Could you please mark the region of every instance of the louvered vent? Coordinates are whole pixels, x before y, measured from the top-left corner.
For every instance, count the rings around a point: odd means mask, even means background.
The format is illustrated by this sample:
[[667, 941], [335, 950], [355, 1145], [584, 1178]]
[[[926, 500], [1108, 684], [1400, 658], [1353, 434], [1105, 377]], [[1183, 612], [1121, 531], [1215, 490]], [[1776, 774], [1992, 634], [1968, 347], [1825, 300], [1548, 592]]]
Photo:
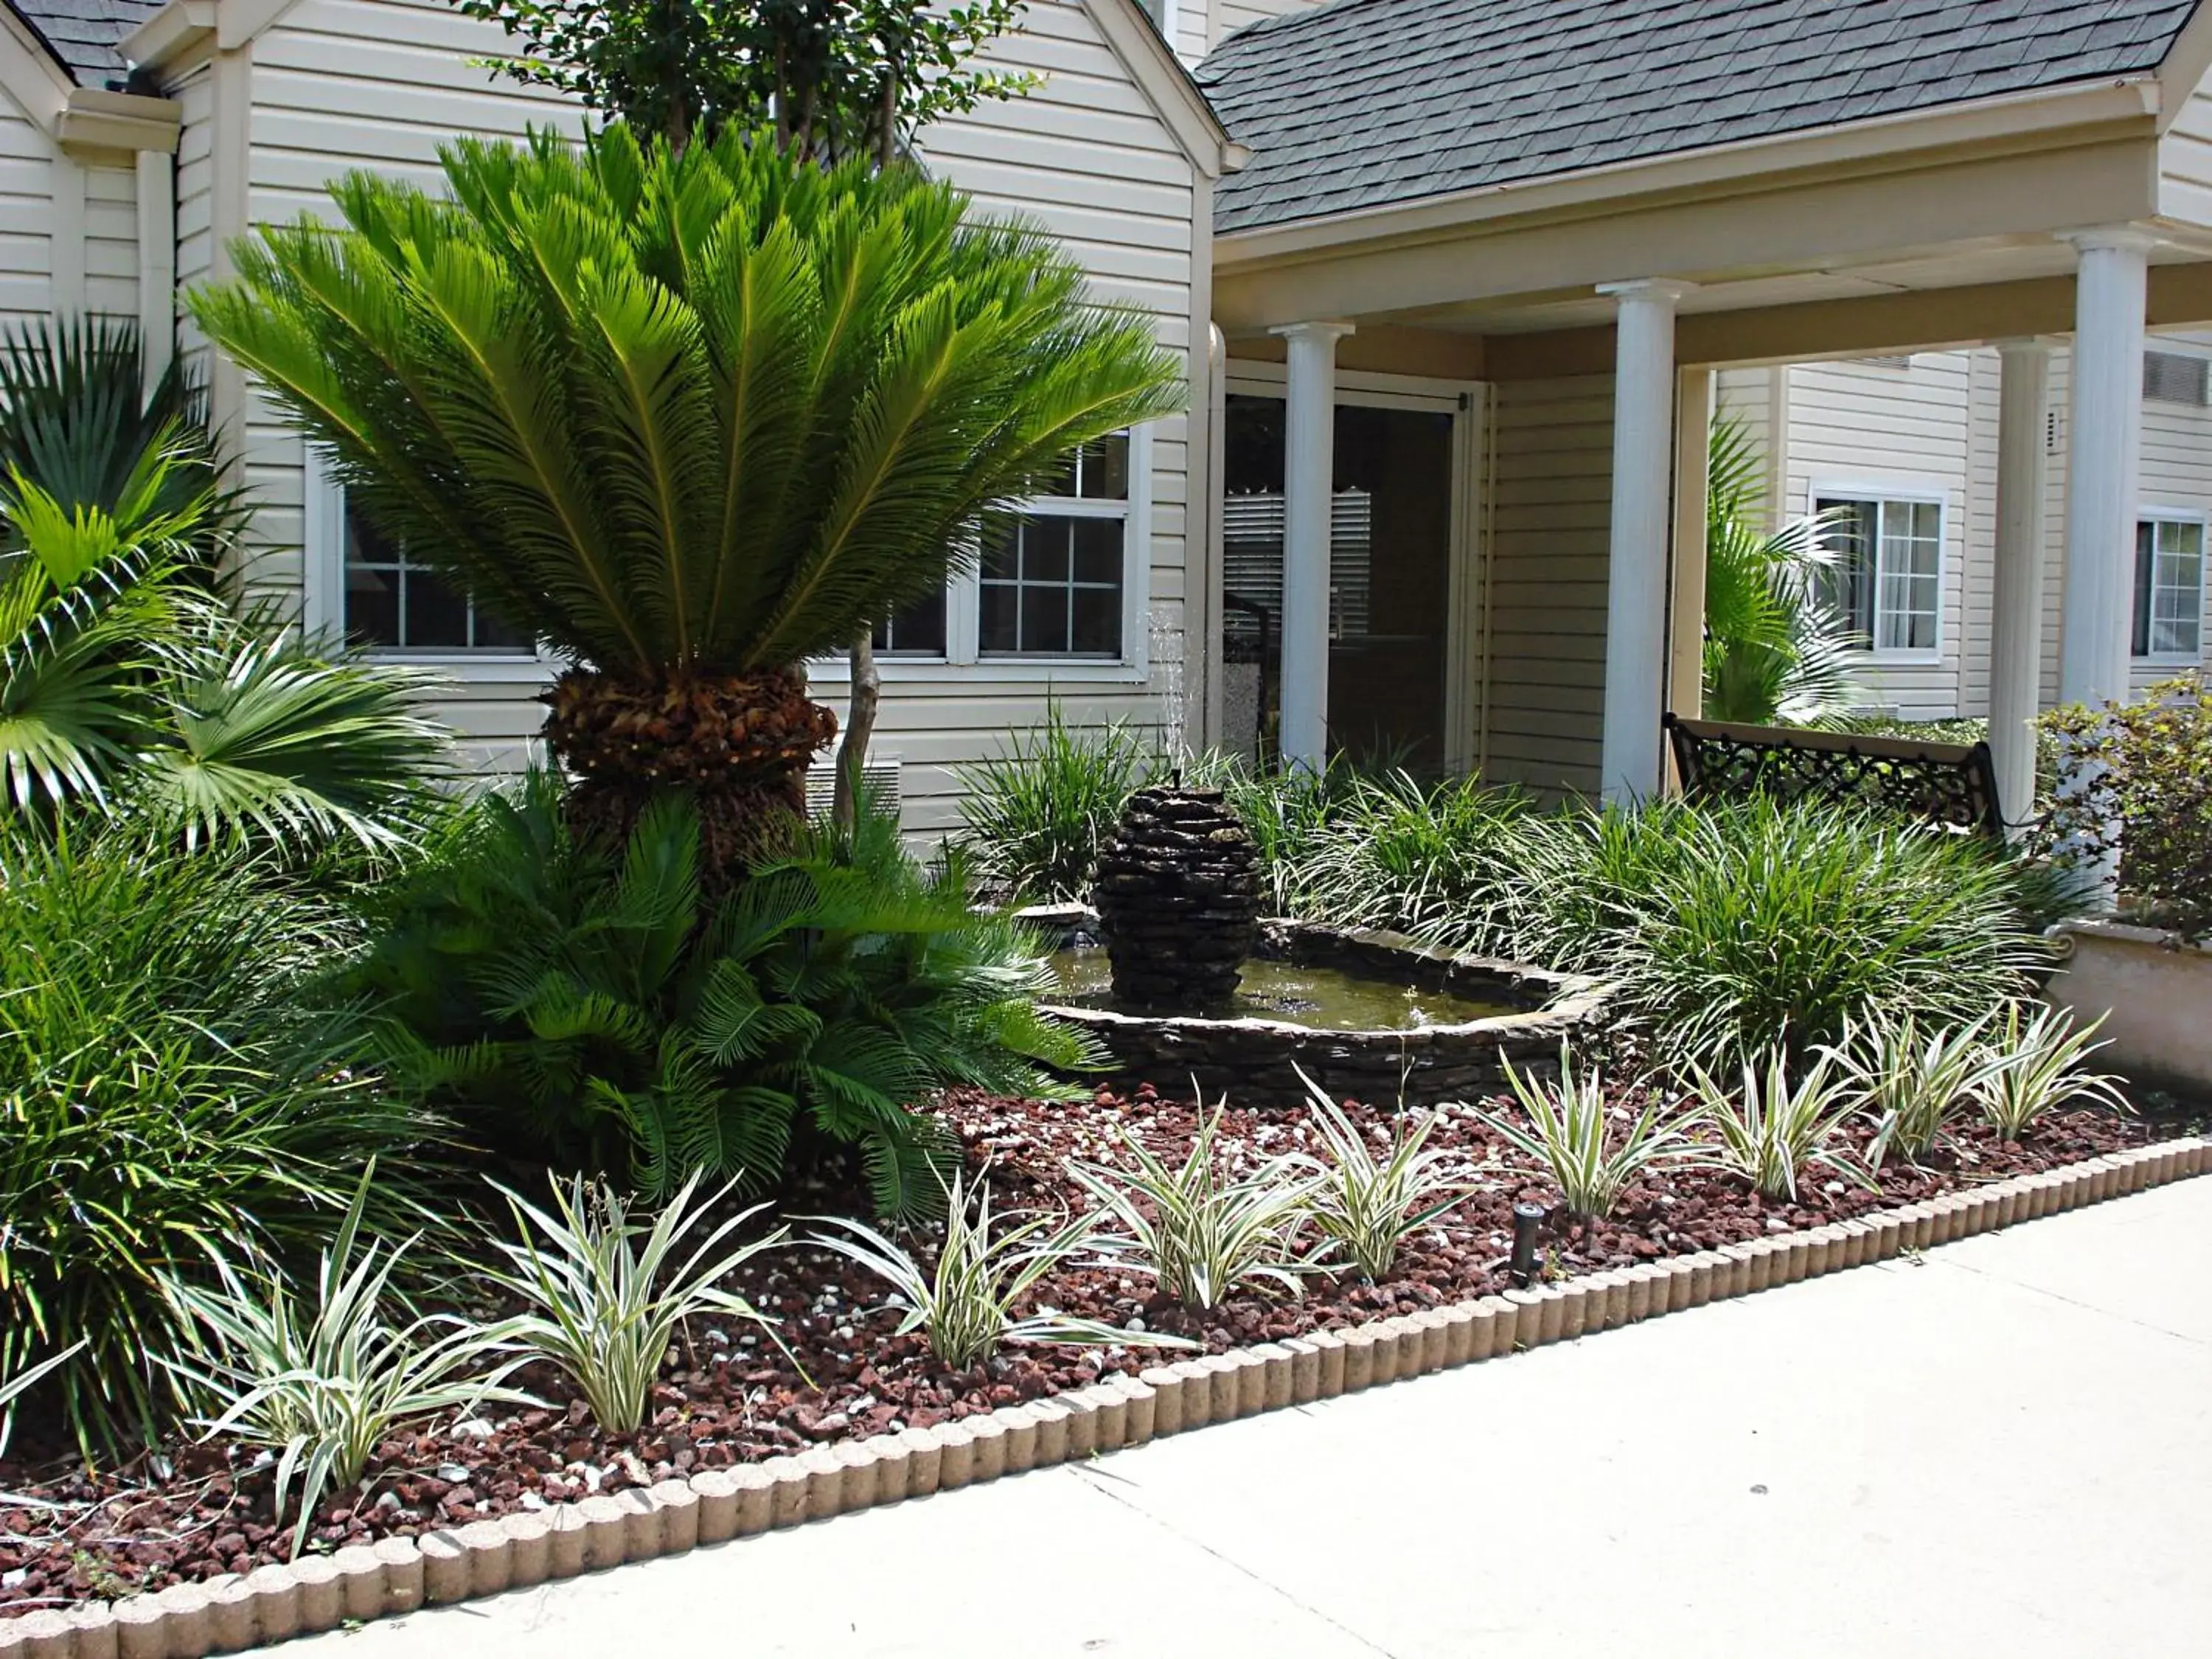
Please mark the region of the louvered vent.
[[1893, 369], [1910, 369], [1913, 360], [1910, 354], [1897, 355], [1880, 355], [1855, 357], [1846, 361], [1860, 366]]
[[2145, 353], [2142, 394], [2145, 399], [2203, 408], [2208, 405], [2208, 369], [2212, 369], [2212, 359], [2183, 354], [2153, 350]]
[[[896, 813], [901, 810], [901, 759], [895, 756], [872, 757], [863, 766], [863, 776], [872, 807], [882, 812]], [[807, 811], [810, 818], [827, 816], [832, 806], [835, 777], [834, 758], [822, 760], [809, 769], [806, 782]]]

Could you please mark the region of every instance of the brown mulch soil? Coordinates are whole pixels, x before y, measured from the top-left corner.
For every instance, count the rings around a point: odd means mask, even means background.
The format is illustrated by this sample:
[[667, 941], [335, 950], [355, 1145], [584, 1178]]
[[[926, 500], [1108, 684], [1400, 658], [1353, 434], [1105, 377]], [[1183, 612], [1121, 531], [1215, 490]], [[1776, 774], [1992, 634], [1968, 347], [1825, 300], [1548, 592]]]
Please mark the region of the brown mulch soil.
[[[738, 1285], [777, 1326], [805, 1374], [758, 1330], [726, 1319], [698, 1322], [665, 1370], [648, 1428], [633, 1436], [601, 1433], [562, 1380], [538, 1368], [520, 1380], [549, 1406], [491, 1408], [477, 1420], [428, 1426], [385, 1443], [362, 1490], [326, 1500], [312, 1533], [311, 1549], [414, 1534], [800, 1449], [812, 1443], [934, 1424], [1144, 1368], [1156, 1355], [1139, 1347], [1018, 1349], [963, 1375], [933, 1364], [918, 1335], [897, 1336], [878, 1281], [842, 1257], [803, 1244], [756, 1260]], [[284, 1559], [291, 1529], [273, 1519], [266, 1461], [222, 1445], [185, 1445], [96, 1478], [63, 1467], [0, 1462], [0, 1615], [157, 1589]], [[1465, 1107], [1446, 1108], [1428, 1144], [1450, 1152], [1474, 1193], [1405, 1245], [1396, 1271], [1382, 1285], [1316, 1277], [1302, 1299], [1252, 1292], [1200, 1315], [1159, 1301], [1144, 1278], [1115, 1270], [1067, 1270], [1039, 1286], [1043, 1304], [1137, 1331], [1174, 1330], [1214, 1351], [1461, 1301], [1503, 1289], [1513, 1203], [1555, 1200]], [[1979, 1124], [1960, 1124], [1952, 1146], [1919, 1170], [1893, 1163], [1874, 1191], [1821, 1172], [1795, 1203], [1770, 1203], [1733, 1180], [1700, 1170], [1657, 1175], [1629, 1189], [1611, 1220], [1589, 1227], [1553, 1217], [1543, 1237], [1547, 1272], [1570, 1276], [1804, 1228], [2166, 1138], [2176, 1126], [2087, 1109], [2053, 1114], [2021, 1143], [2002, 1144]], [[1196, 1123], [1193, 1106], [1146, 1091], [1075, 1107], [957, 1094], [936, 1108], [992, 1180], [999, 1207], [1075, 1199], [1061, 1160], [1112, 1161], [1118, 1132], [1179, 1158]], [[1230, 1108], [1221, 1121], [1221, 1152], [1235, 1168], [1310, 1145], [1303, 1111]], [[787, 1213], [854, 1212], [863, 1207], [854, 1185], [803, 1187], [781, 1200]], [[1383, 1141], [1395, 1113], [1353, 1109], [1353, 1120]]]

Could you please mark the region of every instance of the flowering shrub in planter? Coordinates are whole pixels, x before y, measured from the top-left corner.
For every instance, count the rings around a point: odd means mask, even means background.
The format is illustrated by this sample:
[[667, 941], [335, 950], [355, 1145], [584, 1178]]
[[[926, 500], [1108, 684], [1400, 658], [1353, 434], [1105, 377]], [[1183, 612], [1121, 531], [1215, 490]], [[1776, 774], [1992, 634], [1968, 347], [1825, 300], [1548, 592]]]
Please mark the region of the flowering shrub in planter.
[[2187, 939], [2201, 940], [2212, 933], [2212, 684], [2194, 672], [2151, 687], [2141, 702], [2094, 710], [2079, 705], [2051, 711], [2042, 720], [2077, 761], [2079, 781], [2062, 785], [2048, 819], [2048, 831], [2062, 856], [2094, 861], [2118, 850], [2124, 908], [2133, 919], [2172, 929]]

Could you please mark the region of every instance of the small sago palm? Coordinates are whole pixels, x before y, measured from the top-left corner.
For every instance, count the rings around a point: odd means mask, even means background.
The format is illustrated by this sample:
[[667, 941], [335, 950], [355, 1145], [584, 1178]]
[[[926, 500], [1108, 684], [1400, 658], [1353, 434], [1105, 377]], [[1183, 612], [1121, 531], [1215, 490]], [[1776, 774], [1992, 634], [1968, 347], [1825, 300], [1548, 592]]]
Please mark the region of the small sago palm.
[[1471, 1188], [1448, 1173], [1458, 1159], [1425, 1145], [1438, 1121], [1434, 1114], [1407, 1118], [1409, 1127], [1390, 1137], [1386, 1156], [1378, 1156], [1346, 1112], [1301, 1071], [1310, 1102], [1314, 1128], [1327, 1153], [1314, 1202], [1315, 1225], [1355, 1270], [1370, 1281], [1380, 1281], [1390, 1273], [1403, 1242], [1456, 1205]]
[[1544, 1170], [1560, 1188], [1565, 1206], [1576, 1216], [1601, 1220], [1611, 1214], [1621, 1190], [1648, 1170], [1686, 1163], [1696, 1153], [1686, 1133], [1692, 1119], [1665, 1122], [1661, 1103], [1655, 1097], [1636, 1115], [1608, 1106], [1601, 1072], [1595, 1066], [1578, 1075], [1566, 1046], [1561, 1045], [1558, 1082], [1524, 1076], [1506, 1060], [1506, 1081], [1530, 1121], [1527, 1127], [1498, 1114], [1480, 1113], [1481, 1121], [1516, 1152]]
[[210, 1245], [217, 1283], [211, 1287], [165, 1277], [164, 1286], [186, 1332], [183, 1352], [162, 1358], [187, 1400], [210, 1407], [198, 1418], [206, 1439], [224, 1437], [277, 1455], [273, 1478], [276, 1518], [296, 1511], [290, 1550], [296, 1556], [327, 1493], [358, 1483], [379, 1444], [400, 1425], [424, 1417], [470, 1412], [487, 1402], [538, 1403], [504, 1381], [522, 1362], [512, 1323], [477, 1326], [453, 1316], [421, 1314], [391, 1283], [416, 1241], [362, 1247], [359, 1232], [375, 1173], [372, 1164], [319, 1263], [311, 1298], [300, 1297], [278, 1267], [256, 1261], [241, 1269]]
[[809, 1242], [845, 1256], [884, 1279], [893, 1289], [888, 1304], [905, 1314], [898, 1334], [921, 1329], [937, 1361], [953, 1371], [967, 1370], [1010, 1344], [1099, 1344], [1132, 1346], [1182, 1346], [1179, 1338], [1141, 1334], [1044, 1308], [1023, 1315], [1015, 1310], [1042, 1279], [1085, 1253], [1097, 1230], [1097, 1218], [1085, 1214], [1066, 1219], [1034, 1213], [1010, 1226], [994, 1212], [988, 1183], [968, 1193], [963, 1177], [956, 1176], [949, 1187], [945, 1237], [930, 1268], [878, 1231], [855, 1220], [830, 1217], [810, 1218], [836, 1231], [813, 1235]]
[[1973, 1096], [1991, 1064], [1984, 1040], [1987, 1018], [1956, 1028], [1926, 1030], [1909, 1012], [1893, 1021], [1850, 1030], [1837, 1052], [1839, 1063], [1853, 1085], [1863, 1092], [1864, 1108], [1877, 1127], [1868, 1152], [1869, 1162], [1878, 1169], [1893, 1150], [1911, 1161], [1924, 1158], [1936, 1147], [1954, 1113]]
[[671, 1198], [647, 1227], [632, 1218], [628, 1202], [611, 1188], [574, 1177], [565, 1188], [555, 1180], [551, 1212], [532, 1205], [502, 1186], [522, 1238], [493, 1242], [509, 1266], [489, 1275], [492, 1283], [525, 1306], [512, 1328], [512, 1339], [531, 1357], [552, 1364], [580, 1390], [596, 1422], [611, 1432], [632, 1432], [645, 1423], [654, 1383], [679, 1325], [692, 1316], [713, 1312], [767, 1327], [769, 1323], [745, 1298], [719, 1284], [754, 1256], [785, 1243], [787, 1228], [734, 1246], [726, 1242], [765, 1206], [734, 1212], [708, 1230], [679, 1261], [678, 1255], [730, 1187], [694, 1206], [700, 1178], [696, 1173]]
[[238, 281], [195, 291], [191, 308], [208, 334], [264, 380], [272, 398], [330, 453], [353, 501], [489, 609], [574, 660], [553, 692], [546, 738], [573, 777], [580, 819], [624, 830], [660, 785], [695, 787], [709, 825], [708, 868], [734, 871], [758, 837], [803, 808], [803, 767], [833, 731], [830, 714], [807, 698], [803, 665], [929, 594], [980, 556], [979, 523], [1048, 487], [1077, 447], [1182, 406], [1178, 377], [1146, 320], [1092, 303], [1079, 264], [1035, 231], [984, 220], [960, 193], [909, 168], [819, 167], [735, 130], [672, 154], [615, 123], [580, 147], [547, 132], [522, 145], [459, 139], [441, 151], [447, 201], [386, 177], [356, 173], [332, 186], [340, 228], [305, 220], [237, 245]]
[[2002, 1021], [1990, 1028], [1984, 1068], [1974, 1086], [1974, 1094], [1985, 1118], [2004, 1139], [2017, 1139], [2050, 1111], [2078, 1100], [2093, 1102], [2124, 1113], [2131, 1110], [2116, 1077], [2083, 1070], [2087, 1057], [2110, 1042], [2095, 1037], [2106, 1016], [2075, 1030], [2072, 1012], [2039, 1006], [2033, 1016], [2023, 1018], [2021, 1002], [2009, 1003]]
[[1124, 1132], [1125, 1164], [1109, 1168], [1070, 1161], [1066, 1173], [1097, 1201], [1103, 1221], [1121, 1230], [1097, 1240], [1101, 1252], [1116, 1264], [1154, 1278], [1164, 1294], [1191, 1309], [1212, 1309], [1245, 1285], [1270, 1285], [1295, 1292], [1332, 1244], [1304, 1245], [1322, 1180], [1305, 1158], [1291, 1153], [1264, 1160], [1241, 1178], [1224, 1175], [1216, 1146], [1222, 1108], [1206, 1115], [1200, 1102], [1199, 1126], [1189, 1151], [1180, 1164], [1172, 1166]]
[[1796, 1201], [1801, 1180], [1817, 1165], [1860, 1184], [1869, 1184], [1867, 1175], [1836, 1141], [1844, 1123], [1857, 1104], [1857, 1092], [1831, 1053], [1824, 1052], [1792, 1085], [1786, 1051], [1778, 1047], [1758, 1061], [1743, 1064], [1740, 1092], [1731, 1092], [1693, 1061], [1688, 1066], [1705, 1120], [1714, 1131], [1718, 1164], [1771, 1200]]

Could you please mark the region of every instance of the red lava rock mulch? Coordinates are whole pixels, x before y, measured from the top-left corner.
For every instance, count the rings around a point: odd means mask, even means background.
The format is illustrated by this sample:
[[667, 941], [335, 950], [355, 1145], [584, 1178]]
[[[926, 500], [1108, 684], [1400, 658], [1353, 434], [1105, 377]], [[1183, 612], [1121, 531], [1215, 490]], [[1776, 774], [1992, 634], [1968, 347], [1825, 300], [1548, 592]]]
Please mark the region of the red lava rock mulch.
[[[383, 1444], [362, 1489], [327, 1499], [315, 1520], [310, 1549], [406, 1535], [796, 1450], [813, 1443], [932, 1425], [1146, 1367], [1158, 1352], [1140, 1347], [1016, 1349], [966, 1374], [946, 1374], [881, 1305], [884, 1288], [856, 1264], [803, 1244], [755, 1261], [740, 1283], [804, 1366], [805, 1380], [764, 1334], [731, 1320], [697, 1321], [655, 1392], [651, 1425], [634, 1436], [602, 1433], [560, 1377], [534, 1370], [520, 1380], [549, 1406], [488, 1410], [480, 1419], [418, 1428]], [[0, 1462], [0, 1616], [205, 1579], [285, 1558], [290, 1531], [271, 1515], [267, 1467], [222, 1445], [185, 1445], [100, 1477]], [[1145, 1278], [1114, 1270], [1067, 1270], [1039, 1286], [1042, 1303], [1133, 1330], [1173, 1330], [1215, 1351], [1473, 1298], [1503, 1288], [1513, 1203], [1557, 1195], [1519, 1165], [1467, 1107], [1446, 1108], [1428, 1144], [1451, 1154], [1474, 1192], [1404, 1247], [1395, 1272], [1382, 1285], [1316, 1276], [1302, 1298], [1248, 1293], [1201, 1315], [1159, 1302]], [[1710, 1171], [1658, 1173], [1628, 1189], [1612, 1219], [1588, 1227], [1554, 1217], [1543, 1237], [1548, 1273], [1568, 1277], [1822, 1224], [2164, 1138], [2169, 1127], [2084, 1109], [2047, 1116], [2027, 1139], [2006, 1145], [1978, 1123], [1961, 1123], [1951, 1147], [1919, 1169], [1892, 1164], [1874, 1191], [1821, 1174], [1796, 1203], [1773, 1203]], [[1193, 1106], [1140, 1091], [1078, 1107], [956, 1094], [936, 1108], [992, 1180], [1001, 1207], [1077, 1197], [1060, 1167], [1066, 1157], [1111, 1163], [1119, 1132], [1179, 1158], [1197, 1121]], [[1221, 1120], [1220, 1152], [1237, 1167], [1309, 1145], [1303, 1110], [1228, 1108]], [[855, 1189], [816, 1186], [787, 1194], [781, 1207], [793, 1214], [855, 1211]], [[1353, 1121], [1385, 1139], [1395, 1113], [1355, 1109]]]

